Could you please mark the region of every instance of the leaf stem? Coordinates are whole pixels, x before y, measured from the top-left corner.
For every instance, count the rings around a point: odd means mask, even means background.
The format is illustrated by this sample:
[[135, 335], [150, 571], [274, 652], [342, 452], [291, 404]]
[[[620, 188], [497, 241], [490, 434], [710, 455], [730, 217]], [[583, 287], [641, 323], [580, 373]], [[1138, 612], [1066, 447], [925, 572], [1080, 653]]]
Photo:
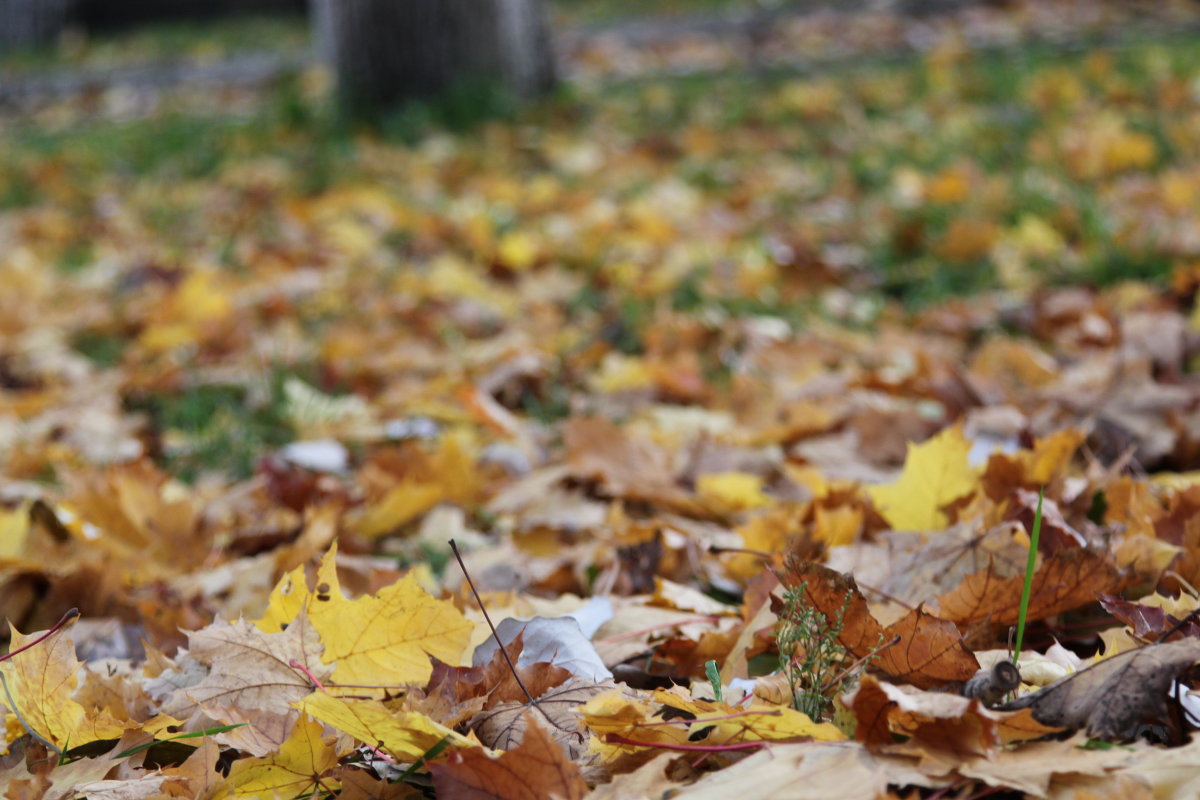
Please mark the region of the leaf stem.
[[1020, 605], [1014, 648], [1013, 665], [1019, 667], [1019, 660], [1027, 618], [1032, 586], [1033, 575], [1035, 568], [1043, 514], [1044, 486], [1039, 489], [1038, 503], [1036, 509]]

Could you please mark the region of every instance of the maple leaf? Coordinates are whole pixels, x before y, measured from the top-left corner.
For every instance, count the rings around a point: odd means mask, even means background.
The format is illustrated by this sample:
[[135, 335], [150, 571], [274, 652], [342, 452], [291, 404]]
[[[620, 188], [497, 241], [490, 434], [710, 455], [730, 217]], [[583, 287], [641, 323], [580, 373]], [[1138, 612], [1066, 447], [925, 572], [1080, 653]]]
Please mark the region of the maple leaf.
[[307, 591], [302, 567], [285, 575], [272, 593], [265, 615], [254, 623], [264, 630], [277, 630], [295, 620], [303, 610], [319, 635], [324, 648], [323, 661], [334, 666], [333, 678], [337, 683], [388, 686], [426, 683], [432, 673], [431, 656], [448, 663], [457, 663], [465, 650], [474, 626], [450, 603], [433, 598], [409, 575], [371, 595], [349, 600], [342, 594], [336, 570], [336, 545], [323, 556], [312, 591]]
[[[1039, 619], [1073, 609], [1096, 600], [1099, 594], [1113, 591], [1121, 583], [1118, 572], [1107, 554], [1085, 548], [1073, 548], [1058, 551], [1040, 565], [1033, 575], [1028, 612], [1028, 619]], [[938, 598], [938, 615], [961, 625], [984, 621], [997, 626], [1015, 625], [1019, 617], [1024, 576], [1000, 578], [989, 569], [965, 577], [959, 585]]]
[[883, 516], [893, 528], [900, 530], [929, 531], [938, 530], [946, 526], [948, 519], [943, 507], [973, 490], [978, 482], [968, 462], [970, 443], [964, 436], [959, 426], [948, 428], [922, 444], [909, 444], [903, 472], [897, 481], [889, 485], [868, 487], [867, 491]]
[[534, 800], [538, 798], [559, 798], [563, 800], [580, 800], [587, 792], [587, 786], [579, 769], [533, 717], [534, 712], [526, 710], [522, 727], [525, 732], [520, 745], [493, 758], [478, 748], [456, 752], [445, 761], [429, 766], [438, 796], [458, 798], [462, 800]]
[[210, 667], [209, 674], [200, 682], [184, 691], [193, 702], [207, 706], [235, 706], [241, 709], [285, 713], [291, 710], [291, 704], [307, 695], [312, 689], [309, 678], [291, 664], [295, 662], [305, 667], [319, 681], [328, 676], [333, 670], [321, 661], [322, 648], [317, 634], [303, 614], [283, 632], [265, 633], [243, 620], [231, 624], [220, 620], [201, 630], [189, 634], [189, 655]]
[[336, 698], [321, 692], [316, 692], [298, 702], [295, 706], [306, 714], [350, 735], [369, 746], [379, 748], [402, 760], [415, 761], [444, 740], [458, 747], [474, 747], [477, 743], [419, 713], [395, 711], [378, 700]]
[[337, 752], [329, 741], [323, 738], [323, 725], [302, 715], [296, 722], [291, 734], [275, 754], [264, 758], [243, 759], [235, 762], [230, 769], [228, 781], [235, 797], [253, 797], [269, 800], [280, 797], [293, 797], [317, 790], [331, 791], [337, 789], [337, 782], [325, 776], [337, 763]]
[[[128, 726], [114, 718], [108, 710], [100, 708], [86, 708], [74, 699], [81, 664], [76, 657], [73, 638], [68, 634], [60, 632], [0, 663], [0, 668], [12, 701], [26, 723], [43, 738], [62, 749], [72, 748], [100, 740], [120, 738]], [[11, 650], [15, 651], [43, 635], [39, 633], [24, 635], [11, 625]]]

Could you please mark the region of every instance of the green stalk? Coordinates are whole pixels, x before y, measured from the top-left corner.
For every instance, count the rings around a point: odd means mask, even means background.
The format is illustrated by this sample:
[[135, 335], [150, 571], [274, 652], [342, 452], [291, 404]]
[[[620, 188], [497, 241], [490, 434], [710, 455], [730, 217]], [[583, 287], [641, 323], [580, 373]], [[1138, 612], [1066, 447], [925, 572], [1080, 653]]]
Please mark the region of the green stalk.
[[1035, 568], [1038, 546], [1043, 515], [1044, 486], [1039, 489], [1039, 495], [1031, 538], [1019, 613], [1014, 649], [1013, 665], [1018, 665], [1027, 617], [1031, 591], [1033, 575]]

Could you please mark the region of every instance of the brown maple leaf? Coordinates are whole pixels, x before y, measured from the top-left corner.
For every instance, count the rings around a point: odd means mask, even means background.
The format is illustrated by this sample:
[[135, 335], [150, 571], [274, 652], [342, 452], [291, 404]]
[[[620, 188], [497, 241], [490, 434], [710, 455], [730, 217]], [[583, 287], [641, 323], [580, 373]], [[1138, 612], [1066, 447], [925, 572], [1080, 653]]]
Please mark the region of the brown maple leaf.
[[[1110, 592], [1119, 586], [1121, 577], [1107, 553], [1085, 548], [1071, 548], [1055, 552], [1034, 572], [1027, 619], [1040, 619], [1094, 602], [1100, 593]], [[989, 569], [968, 576], [955, 588], [938, 598], [938, 615], [962, 626], [984, 621], [997, 626], [1015, 625], [1019, 617], [1024, 577], [1020, 575], [1002, 578]]]
[[480, 749], [455, 752], [444, 762], [430, 765], [437, 796], [459, 800], [534, 800], [538, 798], [555, 798], [559, 800], [580, 800], [587, 792], [587, 785], [577, 767], [534, 717], [536, 712], [524, 711], [519, 727], [525, 732], [521, 744], [493, 759]]

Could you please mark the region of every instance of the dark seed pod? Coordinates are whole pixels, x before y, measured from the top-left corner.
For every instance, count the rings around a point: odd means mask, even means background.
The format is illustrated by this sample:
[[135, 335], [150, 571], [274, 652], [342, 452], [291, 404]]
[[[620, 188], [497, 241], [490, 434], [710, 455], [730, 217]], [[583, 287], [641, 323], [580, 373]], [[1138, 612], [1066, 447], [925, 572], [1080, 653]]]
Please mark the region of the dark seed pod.
[[1006, 695], [1018, 687], [1020, 682], [1020, 675], [1016, 666], [1008, 661], [1000, 661], [990, 669], [981, 669], [965, 684], [962, 693], [966, 697], [979, 699], [985, 706], [992, 707], [1001, 703]]

